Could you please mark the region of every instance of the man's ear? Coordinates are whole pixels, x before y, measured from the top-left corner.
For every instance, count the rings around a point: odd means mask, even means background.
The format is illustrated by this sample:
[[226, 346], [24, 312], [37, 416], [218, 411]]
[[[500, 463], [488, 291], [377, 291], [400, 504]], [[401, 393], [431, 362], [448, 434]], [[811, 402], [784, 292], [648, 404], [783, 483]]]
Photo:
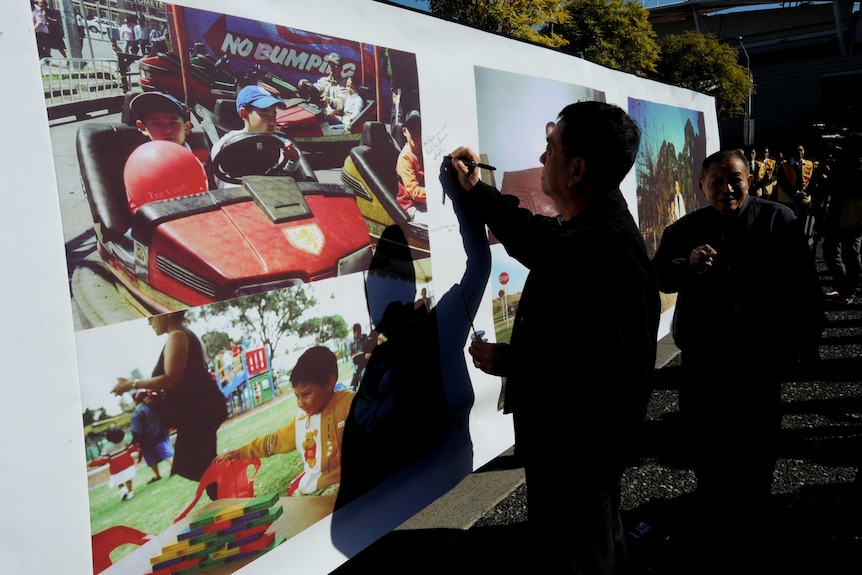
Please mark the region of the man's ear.
[[698, 189], [699, 189], [704, 196], [707, 197], [707, 195], [703, 187], [704, 182], [702, 178], [698, 177], [696, 180]]
[[248, 121], [249, 119], [249, 113], [247, 109], [243, 107], [239, 109], [238, 113], [240, 117], [243, 121]]
[[135, 124], [139, 131], [144, 135], [148, 137], [149, 137], [149, 135], [146, 127], [144, 123], [139, 119], [137, 119]]
[[186, 121], [185, 124], [185, 135], [187, 136], [191, 133], [193, 126], [192, 122], [190, 121]]
[[583, 158], [575, 156], [577, 157], [572, 158], [570, 169], [571, 169], [571, 174], [570, 176], [571, 184], [577, 183], [582, 180], [586, 171], [586, 164]]

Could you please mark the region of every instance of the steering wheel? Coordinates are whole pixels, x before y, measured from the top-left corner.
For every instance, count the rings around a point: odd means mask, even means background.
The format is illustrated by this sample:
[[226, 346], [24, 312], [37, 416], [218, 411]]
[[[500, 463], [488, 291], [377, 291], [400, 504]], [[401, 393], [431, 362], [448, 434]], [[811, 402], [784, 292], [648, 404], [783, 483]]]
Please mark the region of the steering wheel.
[[278, 133], [260, 133], [244, 132], [235, 135], [228, 139], [217, 154], [212, 160], [212, 167], [214, 175], [220, 180], [234, 184], [241, 184], [242, 177], [252, 175], [285, 175], [283, 168], [289, 159], [281, 152], [289, 140]]
[[230, 63], [231, 58], [228, 54], [224, 54], [215, 61], [214, 65], [214, 69], [219, 71], [225, 68]]

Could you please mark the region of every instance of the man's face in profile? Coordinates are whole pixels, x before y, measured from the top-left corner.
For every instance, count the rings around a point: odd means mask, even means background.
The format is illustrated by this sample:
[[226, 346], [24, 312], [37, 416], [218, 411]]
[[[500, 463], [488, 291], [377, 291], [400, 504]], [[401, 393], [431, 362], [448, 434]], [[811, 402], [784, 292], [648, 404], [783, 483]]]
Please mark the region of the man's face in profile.
[[540, 157], [540, 161], [543, 165], [542, 178], [542, 191], [552, 199], [556, 205], [558, 210], [560, 209], [560, 199], [568, 188], [570, 180], [572, 159], [565, 156], [561, 139], [562, 132], [565, 127], [565, 121], [560, 121], [553, 128], [547, 138], [546, 149]]

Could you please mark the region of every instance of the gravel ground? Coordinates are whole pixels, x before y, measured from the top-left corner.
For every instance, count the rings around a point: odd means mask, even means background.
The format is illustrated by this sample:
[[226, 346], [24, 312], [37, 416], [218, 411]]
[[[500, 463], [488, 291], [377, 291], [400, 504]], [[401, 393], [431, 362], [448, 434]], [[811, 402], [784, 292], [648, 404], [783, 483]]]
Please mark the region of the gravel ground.
[[[657, 384], [650, 406], [641, 459], [625, 473], [622, 503], [627, 530], [635, 531], [642, 524], [650, 526], [642, 537], [628, 539], [633, 573], [665, 575], [710, 575], [716, 573], [779, 573], [783, 575], [862, 574], [862, 483], [854, 483], [862, 454], [862, 302], [860, 298], [848, 305], [830, 301], [827, 305], [828, 324], [824, 332], [819, 365], [799, 369], [797, 378], [783, 387], [783, 427], [780, 457], [774, 475], [771, 506], [774, 523], [754, 525], [765, 562], [756, 566], [731, 552], [739, 548], [733, 530], [705, 536], [697, 524], [710, 519], [690, 515], [696, 480], [679, 448], [677, 392], [678, 357], [657, 371]], [[523, 484], [466, 531], [428, 530], [422, 534], [394, 532], [386, 536], [385, 557], [370, 547], [364, 558], [379, 573], [430, 575], [468, 573], [532, 573], [533, 557], [524, 544], [527, 515], [525, 489]], [[830, 290], [828, 273], [818, 259], [824, 291]], [[493, 465], [514, 465], [501, 457]], [[740, 526], [751, 520], [740, 516]], [[737, 562], [728, 564], [727, 557], [734, 557]]]

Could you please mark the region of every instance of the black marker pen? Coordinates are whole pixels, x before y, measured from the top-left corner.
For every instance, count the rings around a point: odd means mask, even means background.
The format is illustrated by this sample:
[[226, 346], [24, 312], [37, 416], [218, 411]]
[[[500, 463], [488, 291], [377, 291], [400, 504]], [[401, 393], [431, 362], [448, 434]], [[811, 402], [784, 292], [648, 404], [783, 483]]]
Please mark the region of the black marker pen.
[[[476, 167], [484, 169], [491, 171], [495, 171], [496, 169], [495, 167], [487, 164], [476, 162], [472, 160], [467, 159], [457, 158], [464, 163], [467, 167]], [[443, 157], [445, 159], [452, 160], [454, 157], [448, 155]]]

